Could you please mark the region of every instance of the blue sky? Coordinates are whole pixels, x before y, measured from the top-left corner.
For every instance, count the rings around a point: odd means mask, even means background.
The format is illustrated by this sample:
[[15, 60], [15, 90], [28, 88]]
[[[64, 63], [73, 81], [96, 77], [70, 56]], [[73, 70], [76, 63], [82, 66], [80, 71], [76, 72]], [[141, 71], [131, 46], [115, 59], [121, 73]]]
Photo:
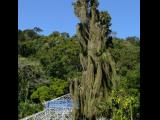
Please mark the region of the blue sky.
[[[53, 32], [54, 31], [64, 32], [68, 32], [70, 35], [74, 35], [76, 33], [76, 29], [75, 27], [78, 22], [79, 22], [75, 15], [74, 16], [73, 8], [72, 4], [73, 0], [18, 0], [18, 28], [24, 30], [24, 29], [28, 29], [36, 27], [40, 27], [43, 31], [42, 34], [47, 35]], [[128, 37], [129, 36], [135, 36], [140, 37], [140, 0], [99, 0], [100, 3], [99, 8], [101, 10], [107, 10], [110, 14], [112, 18], [111, 24], [112, 23], [111, 29], [117, 33], [117, 37], [124, 38]]]

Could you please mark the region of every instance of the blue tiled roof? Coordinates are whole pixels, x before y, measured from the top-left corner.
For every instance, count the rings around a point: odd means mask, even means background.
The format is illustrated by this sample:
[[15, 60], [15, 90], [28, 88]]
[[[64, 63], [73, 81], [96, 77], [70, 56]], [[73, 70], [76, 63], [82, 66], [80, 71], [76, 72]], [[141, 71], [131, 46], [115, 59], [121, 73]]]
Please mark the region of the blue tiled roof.
[[74, 105], [71, 104], [73, 104], [71, 100], [67, 100], [63, 99], [65, 100], [60, 100], [48, 101], [45, 105], [46, 110], [48, 108], [70, 108]]

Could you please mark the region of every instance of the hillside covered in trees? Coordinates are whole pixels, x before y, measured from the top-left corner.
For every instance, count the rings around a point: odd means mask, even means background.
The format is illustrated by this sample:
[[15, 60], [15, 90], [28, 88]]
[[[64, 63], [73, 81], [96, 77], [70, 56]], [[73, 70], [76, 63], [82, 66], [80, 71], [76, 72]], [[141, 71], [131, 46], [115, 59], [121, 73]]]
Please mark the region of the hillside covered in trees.
[[[65, 32], [61, 33], [56, 31], [47, 36], [41, 35], [41, 29], [37, 27], [33, 28], [35, 29], [18, 30], [18, 88], [19, 118], [22, 118], [40, 111], [43, 110], [43, 102], [58, 97], [67, 93], [69, 93], [69, 84], [72, 79], [80, 77], [82, 72], [82, 67], [80, 63], [79, 54], [81, 49], [76, 35], [72, 36]], [[140, 94], [139, 90], [140, 86], [140, 42], [139, 38], [135, 37], [129, 37], [125, 39], [116, 38], [112, 38], [113, 46], [110, 51], [113, 58], [116, 64], [116, 71], [119, 76], [120, 81], [118, 88], [112, 92], [112, 100], [110, 104], [108, 101], [102, 103], [100, 106], [97, 106], [101, 115], [106, 116], [110, 115], [110, 111], [112, 108], [112, 115], [115, 120], [129, 120], [132, 115], [133, 120], [139, 120], [139, 112], [140, 107], [139, 98]]]

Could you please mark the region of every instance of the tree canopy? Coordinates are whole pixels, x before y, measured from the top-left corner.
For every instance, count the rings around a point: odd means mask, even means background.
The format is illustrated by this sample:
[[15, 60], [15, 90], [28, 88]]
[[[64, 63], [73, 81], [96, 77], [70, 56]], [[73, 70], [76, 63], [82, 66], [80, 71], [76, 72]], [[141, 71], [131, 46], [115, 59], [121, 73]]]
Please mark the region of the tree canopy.
[[[40, 35], [36, 38], [34, 37], [30, 39], [18, 39], [18, 82], [18, 88], [19, 118], [22, 118], [40, 111], [44, 108], [42, 102], [46, 100], [50, 100], [65, 94], [69, 92], [69, 88], [70, 80], [81, 78], [81, 76], [83, 69], [80, 62], [80, 57], [79, 55], [82, 51], [77, 36], [71, 36], [61, 35], [60, 31], [60, 36], [46, 36]], [[108, 116], [111, 106], [114, 112], [112, 110], [113, 117], [118, 120], [122, 117], [128, 120], [130, 117], [130, 103], [132, 102], [133, 117], [138, 119], [139, 113], [139, 91], [140, 83], [139, 79], [140, 77], [139, 72], [140, 60], [139, 56], [140, 52], [140, 47], [139, 40], [134, 39], [130, 36], [131, 40], [121, 39], [117, 38], [113, 38], [113, 47], [110, 47], [110, 53], [116, 64], [116, 70], [120, 77], [120, 84], [118, 90], [112, 92], [111, 98], [115, 100], [114, 101], [115, 106], [109, 102], [104, 100], [98, 107], [99, 115]], [[20, 34], [18, 34], [18, 38], [22, 35], [25, 30], [19, 30]], [[116, 106], [120, 106], [119, 108]]]

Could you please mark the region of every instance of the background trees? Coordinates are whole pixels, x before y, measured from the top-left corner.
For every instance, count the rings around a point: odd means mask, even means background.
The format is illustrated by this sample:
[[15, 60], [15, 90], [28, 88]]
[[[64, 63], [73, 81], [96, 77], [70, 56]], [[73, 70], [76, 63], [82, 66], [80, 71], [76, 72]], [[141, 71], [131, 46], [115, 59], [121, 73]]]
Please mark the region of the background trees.
[[[18, 88], [19, 117], [20, 118], [30, 115], [42, 110], [43, 106], [42, 102], [45, 100], [50, 100], [54, 98], [58, 97], [69, 92], [69, 86], [70, 80], [76, 78], [81, 77], [82, 69], [79, 58], [80, 48], [78, 41], [76, 36], [73, 36], [63, 35], [59, 32], [60, 36], [43, 36], [38, 33], [38, 37], [34, 37], [29, 39], [23, 38], [24, 30], [19, 30], [18, 35], [18, 50], [19, 48], [18, 57], [18, 79], [19, 83]], [[122, 117], [128, 119], [130, 119], [131, 114], [130, 110], [130, 103], [132, 103], [132, 115], [134, 120], [138, 120], [139, 114], [139, 89], [140, 83], [139, 79], [140, 77], [139, 73], [140, 61], [139, 57], [140, 47], [139, 40], [133, 39], [132, 35], [130, 40], [115, 38], [112, 41], [114, 46], [110, 51], [113, 58], [116, 62], [116, 69], [120, 77], [120, 86], [119, 90], [115, 90], [112, 94], [112, 99], [114, 99], [114, 104], [105, 100], [98, 106], [99, 110], [99, 115], [105, 115], [107, 116], [112, 113], [114, 118], [118, 120]], [[112, 108], [114, 112], [109, 112], [111, 107]], [[105, 107], [109, 105], [110, 107]]]
[[106, 106], [109, 106], [109, 109], [112, 110], [111, 115], [113, 120], [121, 120], [119, 119], [128, 120], [139, 120], [140, 118], [139, 114], [140, 112], [140, 66], [140, 45], [139, 43], [140, 41], [136, 39], [133, 38], [135, 37], [128, 37], [132, 39], [129, 40], [116, 38], [113, 39], [113, 42], [114, 48], [111, 49], [111, 53], [113, 57], [116, 62], [116, 68], [120, 78], [120, 82], [119, 87], [115, 90], [112, 91], [112, 93], [110, 101], [105, 101], [101, 103], [98, 107], [101, 112], [100, 115], [102, 114], [104, 116], [105, 113], [107, 113], [108, 109]]
[[[72, 77], [77, 75], [81, 70], [81, 67], [79, 63], [79, 45], [75, 37], [70, 37], [68, 33], [64, 32], [63, 33], [55, 32], [48, 36], [43, 36], [36, 33], [35, 30], [29, 30], [37, 36], [24, 36], [28, 30], [19, 30], [18, 35], [19, 36], [18, 43], [18, 78], [19, 84], [18, 86], [19, 96], [18, 100], [19, 104], [19, 117], [21, 118], [34, 113], [38, 111], [42, 110], [43, 106], [43, 104], [42, 106], [43, 101], [49, 100], [60, 96], [69, 93], [69, 89], [68, 85], [69, 81]], [[35, 109], [34, 105], [35, 106], [40, 106]]]

